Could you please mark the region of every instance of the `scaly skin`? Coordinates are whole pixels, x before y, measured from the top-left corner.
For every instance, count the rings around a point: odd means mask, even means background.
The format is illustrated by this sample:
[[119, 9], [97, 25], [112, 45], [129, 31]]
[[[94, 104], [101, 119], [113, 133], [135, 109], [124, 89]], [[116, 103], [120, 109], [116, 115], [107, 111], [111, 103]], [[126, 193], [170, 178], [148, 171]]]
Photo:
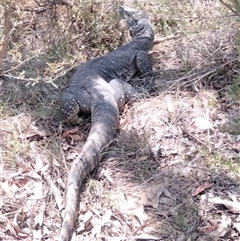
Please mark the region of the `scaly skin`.
[[127, 44], [101, 57], [91, 60], [80, 66], [70, 81], [69, 87], [64, 90], [61, 96], [61, 100], [62, 110], [69, 122], [74, 124], [78, 124], [78, 113], [91, 113], [92, 126], [86, 141], [78, 157], [73, 161], [68, 176], [68, 180], [65, 195], [65, 212], [63, 216], [63, 223], [59, 238], [59, 241], [67, 241], [71, 240], [76, 218], [79, 201], [78, 198], [81, 185], [86, 176], [96, 167], [101, 159], [101, 154], [103, 150], [114, 137], [117, 127], [119, 119], [119, 109], [125, 102], [127, 98], [140, 95], [127, 81], [136, 74], [151, 74], [152, 70], [152, 66], [147, 53], [153, 45], [154, 32], [145, 14], [141, 11], [125, 7], [120, 7], [120, 13], [125, 19], [130, 31], [133, 40]]

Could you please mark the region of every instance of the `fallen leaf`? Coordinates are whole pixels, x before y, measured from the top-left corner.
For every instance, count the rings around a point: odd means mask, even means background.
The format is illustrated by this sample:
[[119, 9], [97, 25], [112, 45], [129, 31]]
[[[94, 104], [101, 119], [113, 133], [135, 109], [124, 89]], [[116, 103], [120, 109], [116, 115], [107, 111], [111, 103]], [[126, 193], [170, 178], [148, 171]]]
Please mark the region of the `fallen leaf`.
[[240, 232], [240, 223], [233, 223], [234, 229], [235, 227], [239, 234]]
[[199, 231], [204, 233], [208, 233], [216, 229], [217, 227], [217, 225], [207, 224], [209, 225], [202, 227], [200, 227], [196, 230], [200, 230]]
[[69, 130], [68, 130], [62, 133], [62, 138], [64, 138], [70, 135], [70, 134], [74, 134], [78, 132], [79, 131], [78, 128], [74, 128]]
[[74, 134], [69, 134], [69, 136], [71, 139], [71, 143], [75, 142], [76, 141], [80, 141], [84, 140], [85, 136], [84, 135]]
[[170, 96], [166, 96], [166, 100], [167, 108], [168, 112], [173, 113], [175, 112], [175, 110], [172, 99], [171, 100]]
[[172, 199], [164, 197], [160, 197], [159, 199], [159, 203], [164, 204], [168, 206], [171, 206], [173, 203]]
[[146, 222], [147, 218], [147, 216], [144, 210], [144, 207], [142, 206], [140, 206], [133, 211], [134, 215], [138, 218], [139, 223], [142, 225]]
[[119, 230], [120, 230], [122, 225], [120, 221], [116, 220], [113, 220], [111, 223], [111, 227], [112, 225], [111, 230], [112, 234], [117, 235], [119, 234]]
[[29, 182], [29, 178], [27, 177], [21, 176], [17, 176], [19, 177], [15, 177], [14, 176], [13, 181], [17, 186], [17, 187], [21, 187], [25, 185]]
[[25, 160], [24, 162], [24, 159], [18, 158], [16, 158], [16, 164], [25, 171], [31, 171], [32, 169], [28, 161], [28, 164]]
[[184, 233], [180, 233], [182, 234], [179, 234], [175, 240], [176, 241], [185, 241], [186, 239], [186, 237]]
[[137, 160], [139, 162], [145, 161], [149, 156], [147, 155], [143, 155], [145, 156], [138, 157]]
[[240, 151], [240, 143], [235, 143], [232, 145], [232, 149], [237, 150], [235, 151]]
[[114, 183], [114, 181], [112, 177], [111, 178], [111, 174], [110, 171], [105, 169], [101, 169], [100, 174], [99, 172], [99, 177], [103, 177], [107, 179], [110, 183]]
[[223, 215], [222, 214], [222, 218], [216, 229], [208, 233], [211, 237], [213, 237], [217, 239], [220, 237], [224, 237], [229, 230], [230, 229], [229, 227], [231, 224], [231, 218], [229, 216]]
[[24, 130], [20, 136], [21, 139], [24, 139], [29, 138], [34, 136], [38, 136], [43, 137], [50, 136], [51, 134], [50, 132], [44, 129], [42, 128], [44, 127], [40, 127], [33, 124], [31, 124], [28, 128]]
[[159, 199], [161, 195], [162, 194], [163, 194], [165, 190], [165, 185], [163, 184], [159, 184], [161, 185], [157, 185], [148, 187], [146, 191], [147, 191], [147, 197], [145, 199], [144, 205], [146, 206], [150, 206], [149, 205], [157, 209], [159, 205]]
[[112, 214], [113, 214], [111, 209], [107, 209], [109, 210], [106, 210], [106, 212], [103, 216], [101, 221], [101, 225], [104, 226], [105, 224], [110, 222]]
[[87, 230], [88, 230], [92, 227], [91, 223], [92, 217], [93, 219], [93, 214], [92, 212], [88, 210], [81, 219], [82, 221], [79, 226], [77, 230], [77, 233]]
[[45, 205], [44, 201], [43, 204], [41, 206], [39, 212], [38, 210], [38, 214], [34, 217], [34, 227], [42, 227], [44, 220]]
[[200, 193], [207, 189], [211, 188], [213, 185], [213, 184], [207, 181], [205, 182], [197, 188], [195, 190], [192, 195], [193, 197], [198, 195]]
[[205, 130], [210, 129], [214, 126], [213, 125], [208, 119], [201, 117], [197, 117], [194, 122], [196, 127], [201, 130]]
[[93, 228], [91, 234], [92, 239], [95, 237], [99, 237], [101, 233], [101, 230], [102, 226], [97, 223], [93, 225]]
[[219, 197], [211, 197], [203, 196], [202, 200], [210, 203], [217, 204], [221, 204], [225, 206], [228, 210], [234, 213], [240, 213], [240, 202], [236, 201], [230, 201], [226, 199], [223, 199]]
[[6, 217], [2, 215], [0, 215], [0, 220], [5, 222], [5, 224], [7, 228], [13, 236], [14, 236], [19, 239], [26, 239], [29, 235], [30, 234], [26, 232], [19, 228], [20, 227], [16, 224], [11, 223], [9, 219]]
[[20, 229], [18, 226], [15, 226], [8, 222], [7, 225], [8, 228], [12, 235], [16, 237], [17, 238], [22, 239], [26, 239], [29, 235], [29, 234]]
[[17, 185], [14, 184], [16, 183], [11, 184], [7, 181], [3, 181], [5, 182], [0, 182], [0, 185], [3, 190], [5, 193], [5, 197], [8, 198], [14, 198], [15, 196], [16, 191], [18, 191], [18, 189], [19, 189]]

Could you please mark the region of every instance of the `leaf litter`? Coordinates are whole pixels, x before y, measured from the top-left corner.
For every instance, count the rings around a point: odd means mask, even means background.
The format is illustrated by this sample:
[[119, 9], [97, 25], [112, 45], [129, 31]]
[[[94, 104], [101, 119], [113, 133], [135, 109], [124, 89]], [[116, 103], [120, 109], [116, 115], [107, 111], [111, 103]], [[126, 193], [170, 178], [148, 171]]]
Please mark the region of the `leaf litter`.
[[[234, 73], [239, 67], [233, 39], [234, 33], [218, 25], [219, 29], [212, 32], [203, 31], [193, 34], [177, 34], [177, 38], [173, 38], [156, 44], [151, 53], [154, 63], [156, 78], [156, 92], [143, 99], [130, 101], [122, 111], [119, 131], [106, 152], [103, 162], [91, 174], [83, 185], [75, 236], [77, 240], [238, 240], [240, 235], [239, 204], [239, 134], [237, 120], [240, 116], [238, 103], [232, 102], [226, 94], [227, 86], [231, 83]], [[59, 106], [53, 105], [51, 110], [41, 113], [41, 118], [33, 116], [42, 108], [34, 111], [36, 103], [40, 102], [39, 96], [44, 96], [48, 102], [41, 102], [42, 106], [49, 106], [49, 93], [55, 93], [54, 98], [58, 95], [47, 86], [42, 92], [37, 84], [28, 93], [23, 84], [14, 82], [12, 86], [1, 81], [1, 96], [14, 94], [8, 108], [13, 111], [0, 119], [1, 149], [1, 176], [0, 194], [2, 198], [0, 205], [0, 236], [5, 240], [55, 240], [61, 225], [60, 215], [63, 211], [65, 181], [71, 161], [79, 152], [87, 135], [90, 123], [74, 128], [59, 123], [60, 112], [52, 112]], [[157, 24], [162, 21], [168, 26], [169, 20], [159, 14], [152, 21]], [[194, 18], [189, 19], [189, 29], [199, 22]], [[28, 103], [21, 91], [32, 95]], [[24, 106], [25, 101], [30, 105]]]

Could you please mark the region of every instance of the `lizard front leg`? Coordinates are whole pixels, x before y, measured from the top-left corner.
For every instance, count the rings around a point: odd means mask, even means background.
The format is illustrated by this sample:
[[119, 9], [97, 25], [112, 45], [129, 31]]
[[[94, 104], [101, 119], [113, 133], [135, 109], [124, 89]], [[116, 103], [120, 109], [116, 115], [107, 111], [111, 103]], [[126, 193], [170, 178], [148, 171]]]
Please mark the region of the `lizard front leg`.
[[67, 121], [68, 122], [73, 125], [79, 124], [82, 120], [78, 115], [80, 113], [91, 113], [91, 105], [92, 99], [89, 93], [84, 90], [76, 88], [75, 86], [69, 86], [71, 87], [66, 88], [62, 93], [60, 101], [62, 111]]
[[136, 65], [138, 70], [140, 74], [140, 76], [144, 77], [144, 82], [143, 89], [146, 91], [150, 90], [153, 86], [155, 81], [153, 74], [152, 68], [152, 64], [148, 54], [146, 51], [139, 51], [136, 56]]

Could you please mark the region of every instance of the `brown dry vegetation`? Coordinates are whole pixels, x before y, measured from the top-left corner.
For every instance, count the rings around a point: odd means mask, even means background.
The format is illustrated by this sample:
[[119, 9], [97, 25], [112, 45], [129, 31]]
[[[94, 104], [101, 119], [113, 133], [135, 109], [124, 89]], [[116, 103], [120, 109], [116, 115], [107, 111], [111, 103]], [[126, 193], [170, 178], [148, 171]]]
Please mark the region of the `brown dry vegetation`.
[[[155, 92], [143, 99], [130, 101], [122, 110], [119, 131], [106, 152], [101, 163], [88, 178], [82, 187], [80, 208], [76, 228], [76, 240], [217, 240], [240, 240], [240, 194], [239, 190], [240, 164], [239, 150], [240, 120], [239, 99], [240, 101], [238, 49], [240, 45], [238, 34], [239, 22], [233, 11], [238, 10], [237, 1], [224, 1], [231, 10], [219, 1], [184, 0], [182, 1], [146, 0], [127, 1], [129, 6], [137, 7], [147, 11], [156, 30], [156, 43], [150, 54], [153, 61], [156, 78]], [[119, 20], [117, 9], [124, 1], [71, 0], [37, 1], [18, 0], [13, 3], [9, 1], [2, 1], [0, 7], [1, 27], [0, 64], [1, 69], [0, 90], [0, 240], [56, 240], [61, 226], [60, 211], [63, 205], [64, 186], [71, 161], [81, 149], [90, 127], [90, 121], [86, 118], [80, 126], [72, 127], [63, 123], [58, 101], [60, 93], [78, 65], [94, 57], [108, 52], [129, 40], [127, 31]], [[132, 85], [137, 85], [140, 79], [135, 78]]]

